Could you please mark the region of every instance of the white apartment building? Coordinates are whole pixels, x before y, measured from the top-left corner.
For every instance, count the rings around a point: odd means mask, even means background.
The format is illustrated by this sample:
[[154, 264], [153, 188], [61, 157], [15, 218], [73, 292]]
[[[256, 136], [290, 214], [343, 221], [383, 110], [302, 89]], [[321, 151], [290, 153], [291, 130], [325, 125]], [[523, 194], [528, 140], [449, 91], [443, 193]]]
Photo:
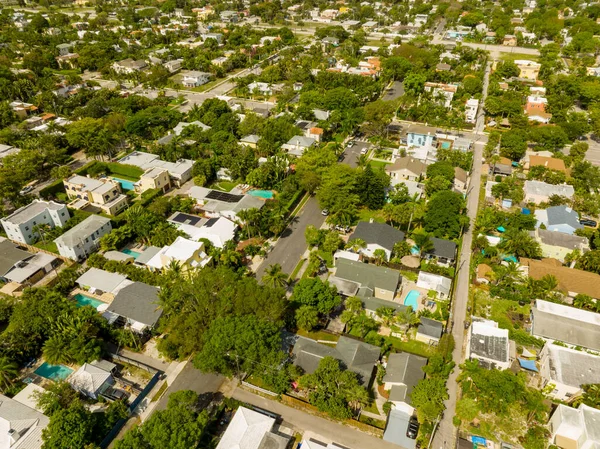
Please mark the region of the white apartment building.
[[89, 255], [97, 250], [100, 238], [111, 231], [112, 227], [109, 219], [98, 215], [92, 215], [53, 241], [56, 243], [60, 255], [75, 260], [80, 261], [86, 259]]
[[5, 231], [9, 239], [27, 244], [31, 244], [38, 238], [38, 234], [34, 228], [40, 225], [48, 225], [51, 229], [57, 226], [62, 227], [69, 220], [70, 216], [66, 205], [61, 204], [51, 201], [35, 200], [28, 205], [18, 209], [11, 215], [0, 220]]

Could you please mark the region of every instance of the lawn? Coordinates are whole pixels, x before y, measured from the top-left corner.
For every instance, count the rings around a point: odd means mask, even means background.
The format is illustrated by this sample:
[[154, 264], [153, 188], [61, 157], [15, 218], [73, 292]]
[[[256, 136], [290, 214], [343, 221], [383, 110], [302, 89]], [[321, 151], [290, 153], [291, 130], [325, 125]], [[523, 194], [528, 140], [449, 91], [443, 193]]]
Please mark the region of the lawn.
[[501, 60], [506, 61], [525, 60], [538, 61], [539, 57], [540, 56], [527, 54], [517, 53], [503, 53], [500, 58]]
[[322, 250], [318, 250], [318, 254], [325, 262], [328, 268], [333, 268], [334, 265], [333, 256], [330, 252]]
[[375, 160], [371, 160], [369, 163], [369, 164], [373, 170], [385, 169], [386, 166], [390, 164], [392, 164], [392, 162], [386, 162]]
[[398, 338], [394, 337], [387, 337], [387, 340], [396, 350], [410, 353], [418, 355], [425, 357], [430, 357], [436, 352], [436, 348], [425, 343], [421, 342], [415, 340], [403, 341]]
[[210, 186], [210, 188], [226, 192], [230, 192], [237, 184], [236, 182], [225, 181], [221, 181], [215, 183]]
[[151, 402], [155, 402], [159, 400], [160, 398], [164, 393], [168, 387], [168, 385], [166, 381], [161, 386], [154, 396], [152, 397]]
[[298, 335], [315, 340], [315, 341], [320, 340], [333, 342], [337, 342], [339, 340], [339, 336], [322, 331], [312, 331], [308, 332], [303, 330], [298, 330], [296, 335]]
[[400, 272], [403, 278], [404, 278], [411, 281], [416, 282], [418, 278], [418, 274], [416, 272], [405, 270], [400, 270]]
[[297, 277], [299, 272], [302, 268], [306, 262], [306, 259], [301, 259], [296, 266], [290, 276], [290, 277], [291, 280], [295, 280]]
[[373, 211], [366, 208], [364, 208], [359, 211], [359, 221], [364, 221], [369, 222], [371, 218], [372, 219], [377, 222], [384, 223], [385, 223], [385, 219], [383, 215], [383, 212], [380, 210]]
[[364, 415], [359, 416], [359, 421], [365, 424], [381, 429], [385, 429], [386, 425], [386, 422], [382, 420], [379, 420], [368, 417]]
[[34, 245], [35, 247], [57, 254], [59, 253], [58, 250], [56, 243], [53, 241], [46, 241], [45, 245], [41, 240], [39, 242]]

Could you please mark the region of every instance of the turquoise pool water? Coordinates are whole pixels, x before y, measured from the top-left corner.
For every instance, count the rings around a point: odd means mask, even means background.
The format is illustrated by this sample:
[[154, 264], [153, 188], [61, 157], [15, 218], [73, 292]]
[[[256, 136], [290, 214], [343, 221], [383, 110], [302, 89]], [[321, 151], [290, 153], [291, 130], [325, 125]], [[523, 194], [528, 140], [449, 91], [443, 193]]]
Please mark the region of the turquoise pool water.
[[441, 147], [443, 149], [449, 149], [451, 145], [451, 143], [449, 142], [442, 142]]
[[411, 248], [411, 254], [414, 255], [419, 255], [419, 249], [415, 246]]
[[115, 177], [110, 177], [114, 180], [120, 183], [123, 190], [134, 190], [134, 183], [133, 181], [125, 180]]
[[131, 256], [135, 259], [137, 259], [141, 254], [140, 252], [134, 251], [128, 248], [124, 248], [126, 249], [121, 250], [121, 252], [127, 255]]
[[248, 192], [248, 194], [253, 196], [265, 199], [272, 199], [274, 195], [273, 191], [267, 190], [252, 190]]
[[105, 303], [95, 298], [91, 297], [78, 293], [74, 297], [78, 307], [81, 307], [89, 305], [95, 308]]
[[54, 381], [65, 380], [74, 370], [63, 365], [52, 365], [45, 362], [33, 372], [40, 376]]
[[420, 293], [416, 290], [411, 290], [407, 295], [405, 299], [404, 300], [404, 305], [412, 307], [413, 311], [417, 312], [418, 304], [418, 299], [420, 295]]

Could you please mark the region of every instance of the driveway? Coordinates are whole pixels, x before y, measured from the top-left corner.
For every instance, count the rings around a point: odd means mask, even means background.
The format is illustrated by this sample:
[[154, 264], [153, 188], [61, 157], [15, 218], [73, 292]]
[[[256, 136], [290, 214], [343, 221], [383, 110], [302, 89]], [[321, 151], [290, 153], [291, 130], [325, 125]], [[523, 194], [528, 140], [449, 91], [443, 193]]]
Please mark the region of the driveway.
[[364, 149], [368, 150], [371, 146], [371, 144], [367, 142], [361, 141], [356, 140], [351, 147], [347, 147], [343, 153], [344, 158], [341, 162], [348, 165], [353, 168], [358, 167], [358, 162], [360, 158], [361, 153]]
[[212, 399], [212, 395], [217, 392], [219, 388], [225, 379], [223, 376], [212, 373], [204, 373], [194, 368], [190, 361], [165, 392], [161, 398], [155, 410], [164, 410], [167, 406], [169, 394], [183, 390], [191, 390], [199, 394], [208, 403]]
[[270, 265], [277, 264], [281, 265], [283, 273], [291, 274], [307, 248], [305, 237], [305, 230], [310, 225], [320, 228], [326, 218], [322, 214], [317, 200], [313, 195], [304, 206], [300, 214], [296, 216], [284, 231], [272, 250], [259, 267], [256, 273], [257, 280], [261, 279], [265, 271]]
[[287, 406], [275, 401], [264, 398], [247, 391], [237, 388], [233, 394], [233, 398], [269, 411], [278, 415], [283, 419], [285, 425], [293, 428], [301, 433], [307, 430], [331, 440], [332, 441], [349, 449], [368, 449], [372, 448], [383, 449], [403, 449], [402, 446], [396, 445], [341, 424], [311, 415], [305, 412]]

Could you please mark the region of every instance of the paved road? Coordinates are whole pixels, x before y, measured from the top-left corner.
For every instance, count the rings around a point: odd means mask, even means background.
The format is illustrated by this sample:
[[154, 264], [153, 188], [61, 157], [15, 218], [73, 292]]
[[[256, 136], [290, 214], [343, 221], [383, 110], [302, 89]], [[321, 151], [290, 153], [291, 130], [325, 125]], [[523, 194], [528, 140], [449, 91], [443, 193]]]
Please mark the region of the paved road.
[[344, 158], [342, 161], [342, 163], [346, 164], [353, 168], [357, 168], [361, 154], [361, 151], [365, 148], [370, 149], [372, 145], [370, 143], [361, 141], [357, 141], [350, 147], [345, 149], [344, 154]]
[[[471, 175], [471, 184], [467, 196], [467, 212], [471, 224], [464, 234], [456, 279], [456, 287], [452, 303], [451, 318], [453, 325], [451, 331], [456, 344], [453, 353], [453, 359], [457, 366], [449, 378], [447, 383], [449, 398], [445, 403], [445, 411], [434, 438], [432, 449], [449, 449], [455, 447], [456, 430], [452, 421], [455, 414], [458, 390], [457, 379], [459, 372], [458, 366], [463, 360], [463, 344], [465, 336], [465, 321], [470, 285], [469, 272], [473, 234], [473, 229], [477, 213], [481, 178], [483, 143], [474, 144], [473, 168]], [[484, 111], [481, 107], [477, 115], [476, 132], [481, 133], [484, 127]], [[487, 95], [489, 80], [490, 64], [488, 64], [484, 78], [483, 95], [483, 103]]]
[[271, 265], [278, 264], [282, 267], [282, 271], [288, 274], [291, 274], [307, 248], [305, 237], [305, 231], [308, 226], [312, 225], [318, 228], [323, 224], [325, 217], [321, 214], [321, 210], [315, 197], [311, 197], [305, 205], [299, 215], [295, 217], [285, 230], [275, 245], [273, 249], [259, 267], [256, 273], [257, 279], [261, 279], [266, 269]]
[[[518, 47], [514, 47], [499, 45], [483, 44], [468, 42], [460, 42], [463, 46], [467, 46], [472, 48], [481, 49], [490, 52], [493, 58], [497, 58], [504, 53], [512, 53], [537, 56], [540, 55], [539, 50], [534, 48]], [[457, 45], [459, 41], [443, 39], [435, 35], [432, 43], [437, 45], [440, 44], [452, 44]]]
[[263, 398], [245, 390], [236, 389], [233, 395], [233, 398], [250, 404], [280, 415], [286, 424], [302, 432], [308, 430], [329, 439], [350, 449], [403, 449], [403, 447], [385, 441], [381, 439], [332, 421], [317, 417], [296, 409], [289, 407], [278, 402]]
[[186, 364], [183, 370], [176, 378], [172, 385], [170, 385], [161, 398], [155, 410], [164, 410], [168, 402], [168, 398], [171, 393], [183, 390], [191, 390], [197, 393], [208, 402], [211, 400], [213, 394], [217, 392], [225, 378], [217, 374], [209, 374], [203, 373], [193, 367], [192, 362]]

